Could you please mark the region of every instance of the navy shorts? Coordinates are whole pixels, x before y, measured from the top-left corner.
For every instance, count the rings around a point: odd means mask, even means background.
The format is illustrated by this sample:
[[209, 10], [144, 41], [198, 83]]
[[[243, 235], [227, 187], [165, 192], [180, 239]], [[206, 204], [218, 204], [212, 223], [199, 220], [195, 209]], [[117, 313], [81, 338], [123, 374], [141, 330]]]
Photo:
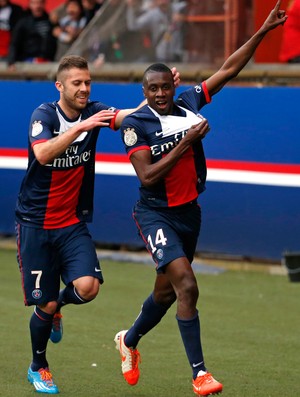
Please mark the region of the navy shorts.
[[137, 226], [139, 234], [142, 238], [156, 265], [157, 272], [164, 272], [164, 268], [167, 264], [176, 259], [182, 257], [186, 257], [192, 264], [200, 231], [201, 221], [201, 209], [196, 201], [179, 207], [169, 208], [152, 208], [138, 201], [133, 210], [133, 217]]
[[60, 288], [60, 279], [66, 286], [74, 280], [84, 276], [91, 276], [99, 279], [99, 283], [103, 283], [102, 273], [91, 236], [85, 223], [81, 223], [64, 228], [47, 230], [39, 228], [29, 227], [16, 223], [16, 233], [18, 252], [17, 258], [21, 274], [25, 305], [40, 305], [48, 302], [57, 300]]

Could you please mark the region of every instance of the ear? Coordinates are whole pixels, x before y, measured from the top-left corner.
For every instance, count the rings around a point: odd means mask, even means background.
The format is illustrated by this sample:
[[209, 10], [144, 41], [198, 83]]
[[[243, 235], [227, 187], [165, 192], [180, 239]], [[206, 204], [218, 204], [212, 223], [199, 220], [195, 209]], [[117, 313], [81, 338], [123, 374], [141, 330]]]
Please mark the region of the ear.
[[55, 84], [56, 89], [60, 92], [62, 92], [64, 88], [62, 83], [60, 81], [56, 81]]

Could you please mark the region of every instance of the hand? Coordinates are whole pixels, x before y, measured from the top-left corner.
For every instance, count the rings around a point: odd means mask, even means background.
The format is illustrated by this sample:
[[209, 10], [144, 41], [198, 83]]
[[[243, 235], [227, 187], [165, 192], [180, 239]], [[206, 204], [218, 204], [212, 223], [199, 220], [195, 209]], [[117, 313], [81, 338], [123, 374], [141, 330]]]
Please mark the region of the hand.
[[187, 133], [186, 138], [191, 140], [191, 143], [200, 139], [201, 139], [205, 138], [206, 134], [210, 131], [210, 126], [209, 128], [208, 120], [204, 118], [202, 118], [202, 119], [198, 124], [194, 125], [189, 129]]
[[174, 68], [171, 68], [172, 74], [173, 72], [173, 79], [175, 88], [179, 88], [178, 87], [180, 83], [180, 74], [177, 70], [176, 67], [172, 67]]
[[116, 112], [109, 110], [103, 110], [93, 115], [87, 119], [82, 121], [79, 125], [82, 126], [82, 131], [86, 130], [88, 131], [92, 129], [97, 126], [102, 127], [108, 127], [110, 123], [108, 122], [114, 117], [115, 113]]
[[284, 25], [288, 17], [286, 14], [285, 10], [280, 10], [281, 0], [278, 0], [273, 10], [272, 10], [267, 18], [264, 23], [263, 26], [267, 31], [271, 30], [275, 28], [279, 25]]

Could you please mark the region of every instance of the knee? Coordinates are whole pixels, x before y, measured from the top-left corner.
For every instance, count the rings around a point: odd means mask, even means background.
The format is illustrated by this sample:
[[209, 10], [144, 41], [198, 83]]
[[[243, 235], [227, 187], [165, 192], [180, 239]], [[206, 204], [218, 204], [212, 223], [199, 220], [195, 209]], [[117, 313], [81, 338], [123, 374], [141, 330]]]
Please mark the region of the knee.
[[178, 290], [178, 300], [188, 302], [193, 305], [197, 302], [199, 295], [198, 285], [197, 284], [196, 279], [192, 278], [188, 278], [183, 280], [179, 289]]
[[73, 283], [78, 293], [84, 300], [89, 301], [93, 300], [98, 294], [100, 286], [99, 281], [98, 279], [91, 277], [82, 277], [82, 278], [75, 280]]
[[176, 300], [176, 295], [173, 289], [171, 290], [154, 291], [154, 296], [153, 294], [154, 300], [155, 302], [161, 305], [170, 307]]
[[55, 301], [50, 301], [52, 302], [48, 302], [42, 305], [38, 305], [39, 308], [46, 313], [51, 315], [55, 313], [57, 308], [57, 302]]

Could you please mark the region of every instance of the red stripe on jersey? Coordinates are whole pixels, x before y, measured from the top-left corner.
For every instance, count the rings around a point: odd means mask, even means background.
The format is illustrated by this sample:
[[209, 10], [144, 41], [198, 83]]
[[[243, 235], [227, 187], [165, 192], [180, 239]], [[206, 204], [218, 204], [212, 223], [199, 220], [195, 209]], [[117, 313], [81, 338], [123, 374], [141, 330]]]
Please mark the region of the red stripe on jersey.
[[50, 188], [45, 217], [44, 224], [44, 229], [50, 229], [69, 226], [78, 223], [79, 220], [76, 214], [76, 209], [78, 202], [81, 184], [84, 174], [84, 167], [82, 166], [75, 169], [71, 169], [62, 171], [53, 171], [52, 175]]
[[211, 97], [209, 93], [207, 87], [206, 82], [205, 80], [202, 84], [203, 89], [205, 96], [207, 104], [208, 103], [212, 102], [211, 101]]
[[115, 123], [117, 115], [118, 114], [120, 110], [116, 110], [116, 111], [113, 118], [110, 120], [110, 124], [109, 126], [112, 130], [116, 130], [119, 128], [116, 128]]
[[21, 253], [20, 242], [21, 237], [20, 234], [20, 226], [18, 223], [16, 226], [17, 244], [18, 261], [20, 273], [21, 273], [21, 280], [23, 293], [23, 297], [24, 303], [26, 306], [28, 305], [26, 297], [25, 290], [24, 274], [22, 257]]
[[128, 152], [128, 157], [130, 158], [131, 155], [136, 152], [142, 150], [150, 150], [150, 147], [145, 145], [146, 146], [141, 146], [134, 148]]
[[189, 148], [179, 160], [165, 178], [165, 185], [166, 193], [168, 201], [168, 206], [171, 207], [181, 205], [194, 200], [198, 197], [197, 186], [197, 175], [195, 167], [194, 158], [194, 154], [192, 148]]
[[37, 144], [43, 143], [49, 141], [45, 139], [41, 139], [41, 140], [34, 141], [31, 145], [32, 148]]

